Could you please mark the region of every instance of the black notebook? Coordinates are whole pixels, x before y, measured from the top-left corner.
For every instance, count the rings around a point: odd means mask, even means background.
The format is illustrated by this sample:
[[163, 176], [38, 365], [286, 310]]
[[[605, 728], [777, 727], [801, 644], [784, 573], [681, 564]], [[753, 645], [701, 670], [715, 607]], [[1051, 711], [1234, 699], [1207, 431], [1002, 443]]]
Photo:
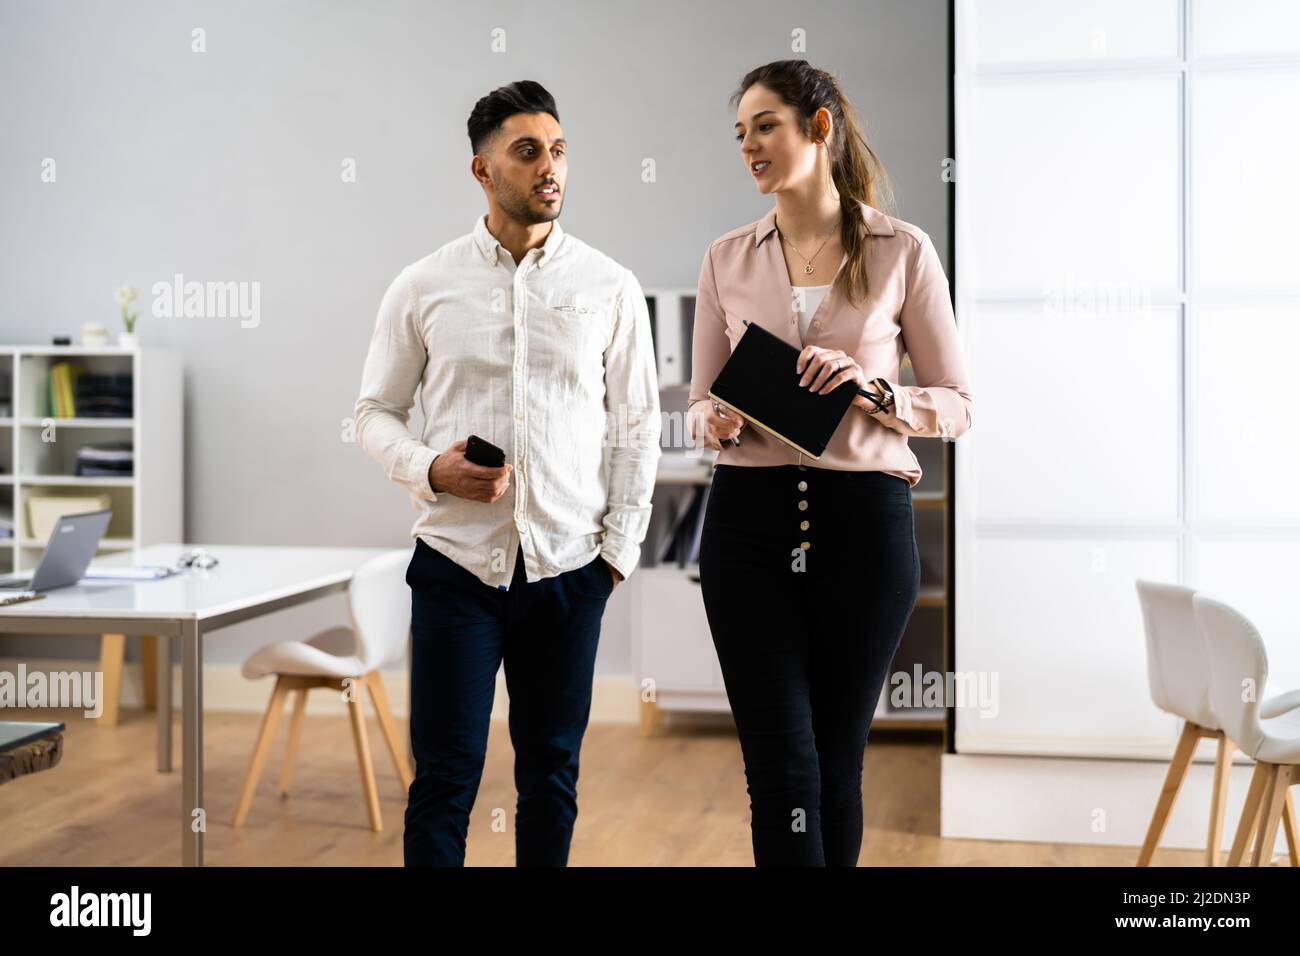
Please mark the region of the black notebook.
[[795, 369], [800, 350], [757, 324], [747, 321], [747, 328], [708, 392], [709, 397], [808, 457], [819, 458], [860, 389], [854, 381], [845, 382], [823, 396], [799, 385], [802, 374]]

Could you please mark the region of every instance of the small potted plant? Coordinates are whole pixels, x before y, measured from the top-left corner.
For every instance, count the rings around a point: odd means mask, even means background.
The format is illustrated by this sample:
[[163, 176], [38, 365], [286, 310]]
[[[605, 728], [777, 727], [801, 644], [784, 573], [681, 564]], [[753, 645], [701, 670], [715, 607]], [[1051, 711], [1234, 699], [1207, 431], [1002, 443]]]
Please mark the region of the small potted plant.
[[121, 310], [122, 318], [126, 330], [118, 335], [118, 345], [127, 348], [134, 348], [137, 343], [134, 331], [135, 324], [138, 318], [138, 313], [129, 312], [131, 305], [137, 300], [137, 290], [131, 286], [124, 286], [117, 289], [114, 296]]

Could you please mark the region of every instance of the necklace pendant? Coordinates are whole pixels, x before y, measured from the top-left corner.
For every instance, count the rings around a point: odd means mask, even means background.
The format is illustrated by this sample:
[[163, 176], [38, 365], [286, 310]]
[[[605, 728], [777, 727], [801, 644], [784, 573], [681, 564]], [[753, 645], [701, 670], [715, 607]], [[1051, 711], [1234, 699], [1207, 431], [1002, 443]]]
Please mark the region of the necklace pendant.
[[814, 272], [814, 268], [811, 264], [807, 264], [804, 269], [805, 274], [811, 274]]

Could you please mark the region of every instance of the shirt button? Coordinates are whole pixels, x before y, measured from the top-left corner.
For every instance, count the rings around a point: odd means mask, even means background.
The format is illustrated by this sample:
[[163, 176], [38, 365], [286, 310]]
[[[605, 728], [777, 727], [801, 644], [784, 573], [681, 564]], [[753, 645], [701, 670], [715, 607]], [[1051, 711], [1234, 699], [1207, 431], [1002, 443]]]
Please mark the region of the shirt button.
[[808, 530], [810, 526], [810, 521], [805, 520], [800, 523], [801, 530]]
[[800, 500], [798, 503], [798, 507], [800, 511], [807, 510], [808, 506], [808, 502], [805, 500]]
[[806, 481], [800, 480], [797, 487], [799, 491], [806, 491], [808, 486]]

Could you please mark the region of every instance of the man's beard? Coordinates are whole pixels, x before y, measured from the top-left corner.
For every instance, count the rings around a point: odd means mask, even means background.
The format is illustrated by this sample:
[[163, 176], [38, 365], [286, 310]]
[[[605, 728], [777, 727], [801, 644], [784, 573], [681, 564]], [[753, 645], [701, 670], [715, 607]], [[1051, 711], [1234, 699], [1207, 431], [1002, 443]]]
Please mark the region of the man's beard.
[[547, 207], [539, 212], [530, 206], [531, 193], [525, 194], [506, 181], [498, 179], [497, 200], [503, 211], [512, 219], [524, 225], [534, 225], [552, 221], [560, 216], [563, 198], [553, 207]]

